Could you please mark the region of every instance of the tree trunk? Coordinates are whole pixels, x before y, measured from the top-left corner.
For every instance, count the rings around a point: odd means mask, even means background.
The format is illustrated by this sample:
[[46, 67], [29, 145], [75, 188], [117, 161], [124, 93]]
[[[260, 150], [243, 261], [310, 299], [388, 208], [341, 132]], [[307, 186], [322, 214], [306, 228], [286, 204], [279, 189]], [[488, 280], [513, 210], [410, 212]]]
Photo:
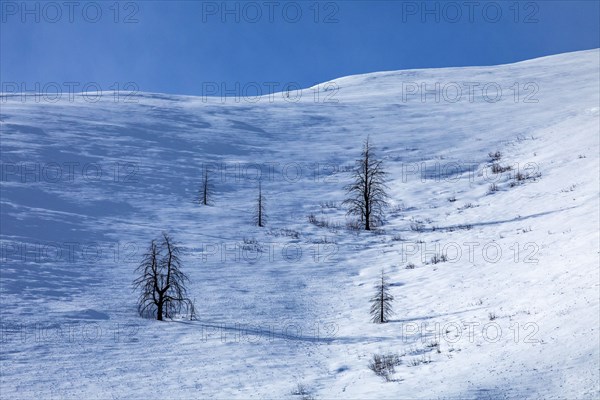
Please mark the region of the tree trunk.
[[364, 197], [365, 201], [364, 208], [365, 226], [365, 230], [370, 230], [370, 218], [371, 214], [370, 209], [370, 199], [369, 197], [366, 193]]
[[157, 307], [157, 320], [162, 321], [163, 319], [163, 304], [162, 295], [158, 302]]
[[380, 323], [384, 323], [384, 295], [383, 278], [382, 280], [381, 295], [381, 299], [380, 308], [381, 306], [380, 313]]
[[258, 226], [261, 227], [262, 227], [262, 198], [260, 197], [259, 196], [258, 214]]
[[207, 205], [208, 185], [208, 176], [206, 171], [205, 174], [204, 180], [203, 195], [203, 204], [206, 205]]
[[258, 225], [259, 227], [263, 227], [263, 223], [262, 221], [263, 217], [262, 213], [263, 211], [262, 198], [262, 192], [261, 183], [259, 180], [259, 188], [258, 207]]

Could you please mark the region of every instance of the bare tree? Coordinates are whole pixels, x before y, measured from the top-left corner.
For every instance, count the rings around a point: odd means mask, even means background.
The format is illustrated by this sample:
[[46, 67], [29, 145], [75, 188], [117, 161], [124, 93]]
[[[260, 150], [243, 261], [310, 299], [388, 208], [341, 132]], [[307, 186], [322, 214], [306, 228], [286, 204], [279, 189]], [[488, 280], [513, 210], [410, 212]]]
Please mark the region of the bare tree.
[[153, 240], [141, 263], [135, 271], [139, 276], [133, 283], [134, 288], [141, 291], [138, 301], [138, 311], [141, 316], [151, 316], [163, 321], [163, 317], [170, 318], [184, 309], [189, 313], [191, 319], [194, 318], [195, 311], [193, 302], [187, 296], [186, 286], [189, 282], [189, 278], [181, 270], [180, 248], [176, 245], [167, 233], [163, 233], [162, 241], [159, 246], [156, 240]]
[[360, 160], [356, 160], [356, 167], [353, 174], [353, 178], [354, 182], [345, 187], [349, 196], [342, 204], [349, 206], [348, 215], [354, 215], [358, 216], [365, 230], [369, 230], [382, 221], [384, 208], [388, 205], [386, 200], [388, 196], [386, 192], [387, 187], [385, 181], [386, 173], [383, 169], [382, 161], [376, 159], [373, 153], [373, 147], [368, 138], [364, 142]]
[[381, 278], [375, 286], [376, 292], [370, 301], [372, 303], [370, 311], [373, 323], [386, 323], [393, 313], [391, 304], [394, 299], [392, 295], [389, 292], [389, 284], [383, 270], [381, 272]]
[[209, 205], [211, 202], [211, 198], [213, 193], [213, 189], [212, 184], [209, 178], [209, 170], [205, 167], [202, 180], [202, 184], [198, 195], [198, 199], [201, 205]]
[[256, 205], [255, 209], [254, 222], [260, 227], [264, 227], [266, 219], [265, 204], [265, 200], [262, 194], [262, 187], [261, 180], [259, 180], [259, 191]]

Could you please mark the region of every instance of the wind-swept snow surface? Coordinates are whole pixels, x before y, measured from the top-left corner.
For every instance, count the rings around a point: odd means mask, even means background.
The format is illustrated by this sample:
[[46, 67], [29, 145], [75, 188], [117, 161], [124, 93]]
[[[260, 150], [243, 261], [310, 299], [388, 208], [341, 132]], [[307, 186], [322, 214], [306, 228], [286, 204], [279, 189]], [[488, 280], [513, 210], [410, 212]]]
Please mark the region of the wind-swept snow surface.
[[[106, 91], [96, 103], [91, 95], [62, 96], [57, 102], [5, 93], [1, 100], [1, 173], [1, 390], [3, 398], [378, 398], [599, 398], [599, 50], [590, 50], [500, 66], [387, 72], [347, 77], [295, 93], [237, 100], [148, 94], [116, 97]], [[131, 284], [146, 247], [165, 230], [183, 246], [183, 269], [191, 279], [189, 294], [196, 302], [198, 320], [184, 316], [165, 322], [139, 318]], [[387, 170], [390, 204], [384, 225], [371, 232], [351, 230], [341, 204], [355, 161], [368, 134]], [[369, 300], [383, 268], [389, 279], [395, 314], [387, 324], [370, 323]], [[368, 368], [374, 354], [398, 356], [388, 382]], [[264, 229], [252, 224], [260, 175], [267, 219]], [[209, 169], [214, 192], [211, 207], [197, 203], [205, 167]]]

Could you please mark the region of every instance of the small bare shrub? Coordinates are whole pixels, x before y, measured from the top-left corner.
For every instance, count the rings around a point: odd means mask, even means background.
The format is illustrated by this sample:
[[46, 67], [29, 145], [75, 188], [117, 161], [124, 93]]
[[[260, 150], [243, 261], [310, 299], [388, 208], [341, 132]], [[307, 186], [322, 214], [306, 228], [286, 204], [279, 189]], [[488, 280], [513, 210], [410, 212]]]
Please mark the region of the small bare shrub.
[[489, 158], [490, 156], [491, 161], [495, 162], [499, 161], [502, 157], [502, 153], [499, 151], [495, 151], [497, 152], [492, 152], [488, 153]]
[[399, 234], [394, 234], [391, 239], [393, 241], [402, 241], [404, 240], [402, 236]]
[[436, 254], [430, 259], [430, 263], [433, 264], [437, 264], [439, 263], [448, 261], [447, 255], [445, 254], [438, 255]]
[[401, 360], [399, 355], [395, 353], [390, 353], [388, 354], [373, 354], [373, 358], [369, 363], [369, 368], [374, 371], [376, 375], [383, 377], [387, 381], [392, 381], [392, 376], [395, 372], [395, 367], [401, 365]]
[[326, 209], [338, 209], [340, 208], [339, 204], [333, 201], [326, 201], [320, 203], [321, 208]]
[[313, 239], [311, 242], [315, 244], [337, 244], [337, 240], [336, 242], [335, 238], [331, 238], [327, 236], [324, 236], [324, 237]]
[[264, 251], [262, 246], [256, 238], [244, 238], [242, 243], [241, 248], [246, 251], [253, 251], [260, 252]]
[[422, 232], [425, 230], [425, 226], [423, 222], [422, 221], [413, 219], [410, 224], [410, 229], [413, 231], [418, 232]]
[[496, 174], [501, 173], [502, 173], [513, 170], [511, 166], [502, 166], [498, 163], [494, 163], [491, 168], [492, 172]]
[[362, 229], [362, 225], [359, 221], [355, 220], [351, 220], [353, 221], [348, 221], [346, 224], [346, 228], [351, 231], [361, 231]]
[[534, 173], [522, 172], [518, 172], [513, 176], [513, 180], [510, 184], [510, 187], [514, 187], [523, 184], [527, 181], [537, 181], [540, 177], [541, 179], [541, 174], [540, 172]]
[[561, 192], [571, 192], [575, 190], [576, 186], [574, 183], [573, 185], [572, 185], [565, 189], [561, 189]]
[[300, 235], [300, 233], [299, 232], [292, 229], [284, 228], [279, 231], [281, 236], [289, 237], [294, 239], [298, 239]]
[[336, 231], [342, 226], [338, 223], [330, 222], [329, 220], [317, 218], [314, 214], [310, 214], [309, 213], [308, 218], [309, 223], [321, 228], [327, 228], [331, 231]]
[[309, 394], [309, 391], [305, 384], [299, 383], [298, 383], [296, 387], [291, 393], [293, 395], [301, 395], [301, 396]]
[[298, 383], [296, 388], [295, 389], [291, 391], [291, 394], [295, 396], [301, 396], [300, 399], [303, 400], [314, 400], [314, 396], [311, 395], [310, 392], [309, 388], [305, 385], [301, 383]]
[[421, 364], [426, 364], [431, 363], [431, 357], [424, 354], [421, 357], [413, 358], [409, 361], [408, 365], [411, 366], [417, 366]]
[[478, 206], [473, 204], [469, 202], [469, 203], [464, 204], [463, 206], [458, 208], [458, 210], [462, 210], [478, 207]]
[[452, 226], [445, 228], [445, 231], [449, 232], [453, 232], [457, 230], [471, 230], [473, 227], [473, 225], [469, 224], [463, 224], [465, 225], [460, 225]]

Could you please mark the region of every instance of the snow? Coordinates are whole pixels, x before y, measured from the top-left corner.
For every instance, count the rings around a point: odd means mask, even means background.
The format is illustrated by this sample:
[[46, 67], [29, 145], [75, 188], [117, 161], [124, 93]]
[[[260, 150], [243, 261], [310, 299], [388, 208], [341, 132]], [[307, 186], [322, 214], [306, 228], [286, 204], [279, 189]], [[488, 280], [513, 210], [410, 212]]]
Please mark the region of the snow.
[[[0, 100], [2, 140], [1, 243], [1, 386], [2, 398], [302, 398], [292, 393], [300, 382], [316, 398], [596, 398], [600, 397], [599, 156], [599, 50], [595, 49], [498, 66], [381, 72], [342, 78], [304, 90], [296, 103], [278, 93], [255, 101], [142, 93], [132, 102], [116, 101], [107, 93], [97, 102], [86, 101], [83, 93], [54, 103], [4, 94]], [[131, 282], [144, 249], [165, 230], [184, 247], [183, 267], [192, 280], [189, 290], [198, 308], [198, 322], [183, 317], [164, 323], [137, 317]], [[340, 206], [351, 167], [367, 134], [387, 167], [392, 204], [385, 225], [375, 233], [346, 230], [345, 210]], [[368, 299], [383, 267], [391, 280], [395, 314], [388, 324], [370, 324]], [[374, 353], [398, 353], [402, 361], [389, 383], [367, 368]], [[252, 226], [252, 211], [257, 193], [256, 171], [260, 169], [268, 216], [267, 228]], [[206, 207], [194, 203], [206, 164], [213, 170], [214, 206]], [[513, 165], [513, 171], [491, 174], [489, 152], [501, 151], [500, 165]], [[516, 171], [542, 175], [511, 187]], [[334, 225], [328, 229], [308, 223], [310, 213]], [[451, 260], [433, 265], [429, 260], [445, 250]], [[498, 102], [491, 102], [498, 84], [503, 90]], [[455, 88], [462, 88], [462, 97], [453, 103]], [[496, 182], [500, 190], [488, 194], [490, 183]], [[438, 82], [441, 93], [437, 103], [433, 89]], [[421, 86], [430, 91], [422, 102]], [[420, 220], [422, 231], [410, 229]]]

